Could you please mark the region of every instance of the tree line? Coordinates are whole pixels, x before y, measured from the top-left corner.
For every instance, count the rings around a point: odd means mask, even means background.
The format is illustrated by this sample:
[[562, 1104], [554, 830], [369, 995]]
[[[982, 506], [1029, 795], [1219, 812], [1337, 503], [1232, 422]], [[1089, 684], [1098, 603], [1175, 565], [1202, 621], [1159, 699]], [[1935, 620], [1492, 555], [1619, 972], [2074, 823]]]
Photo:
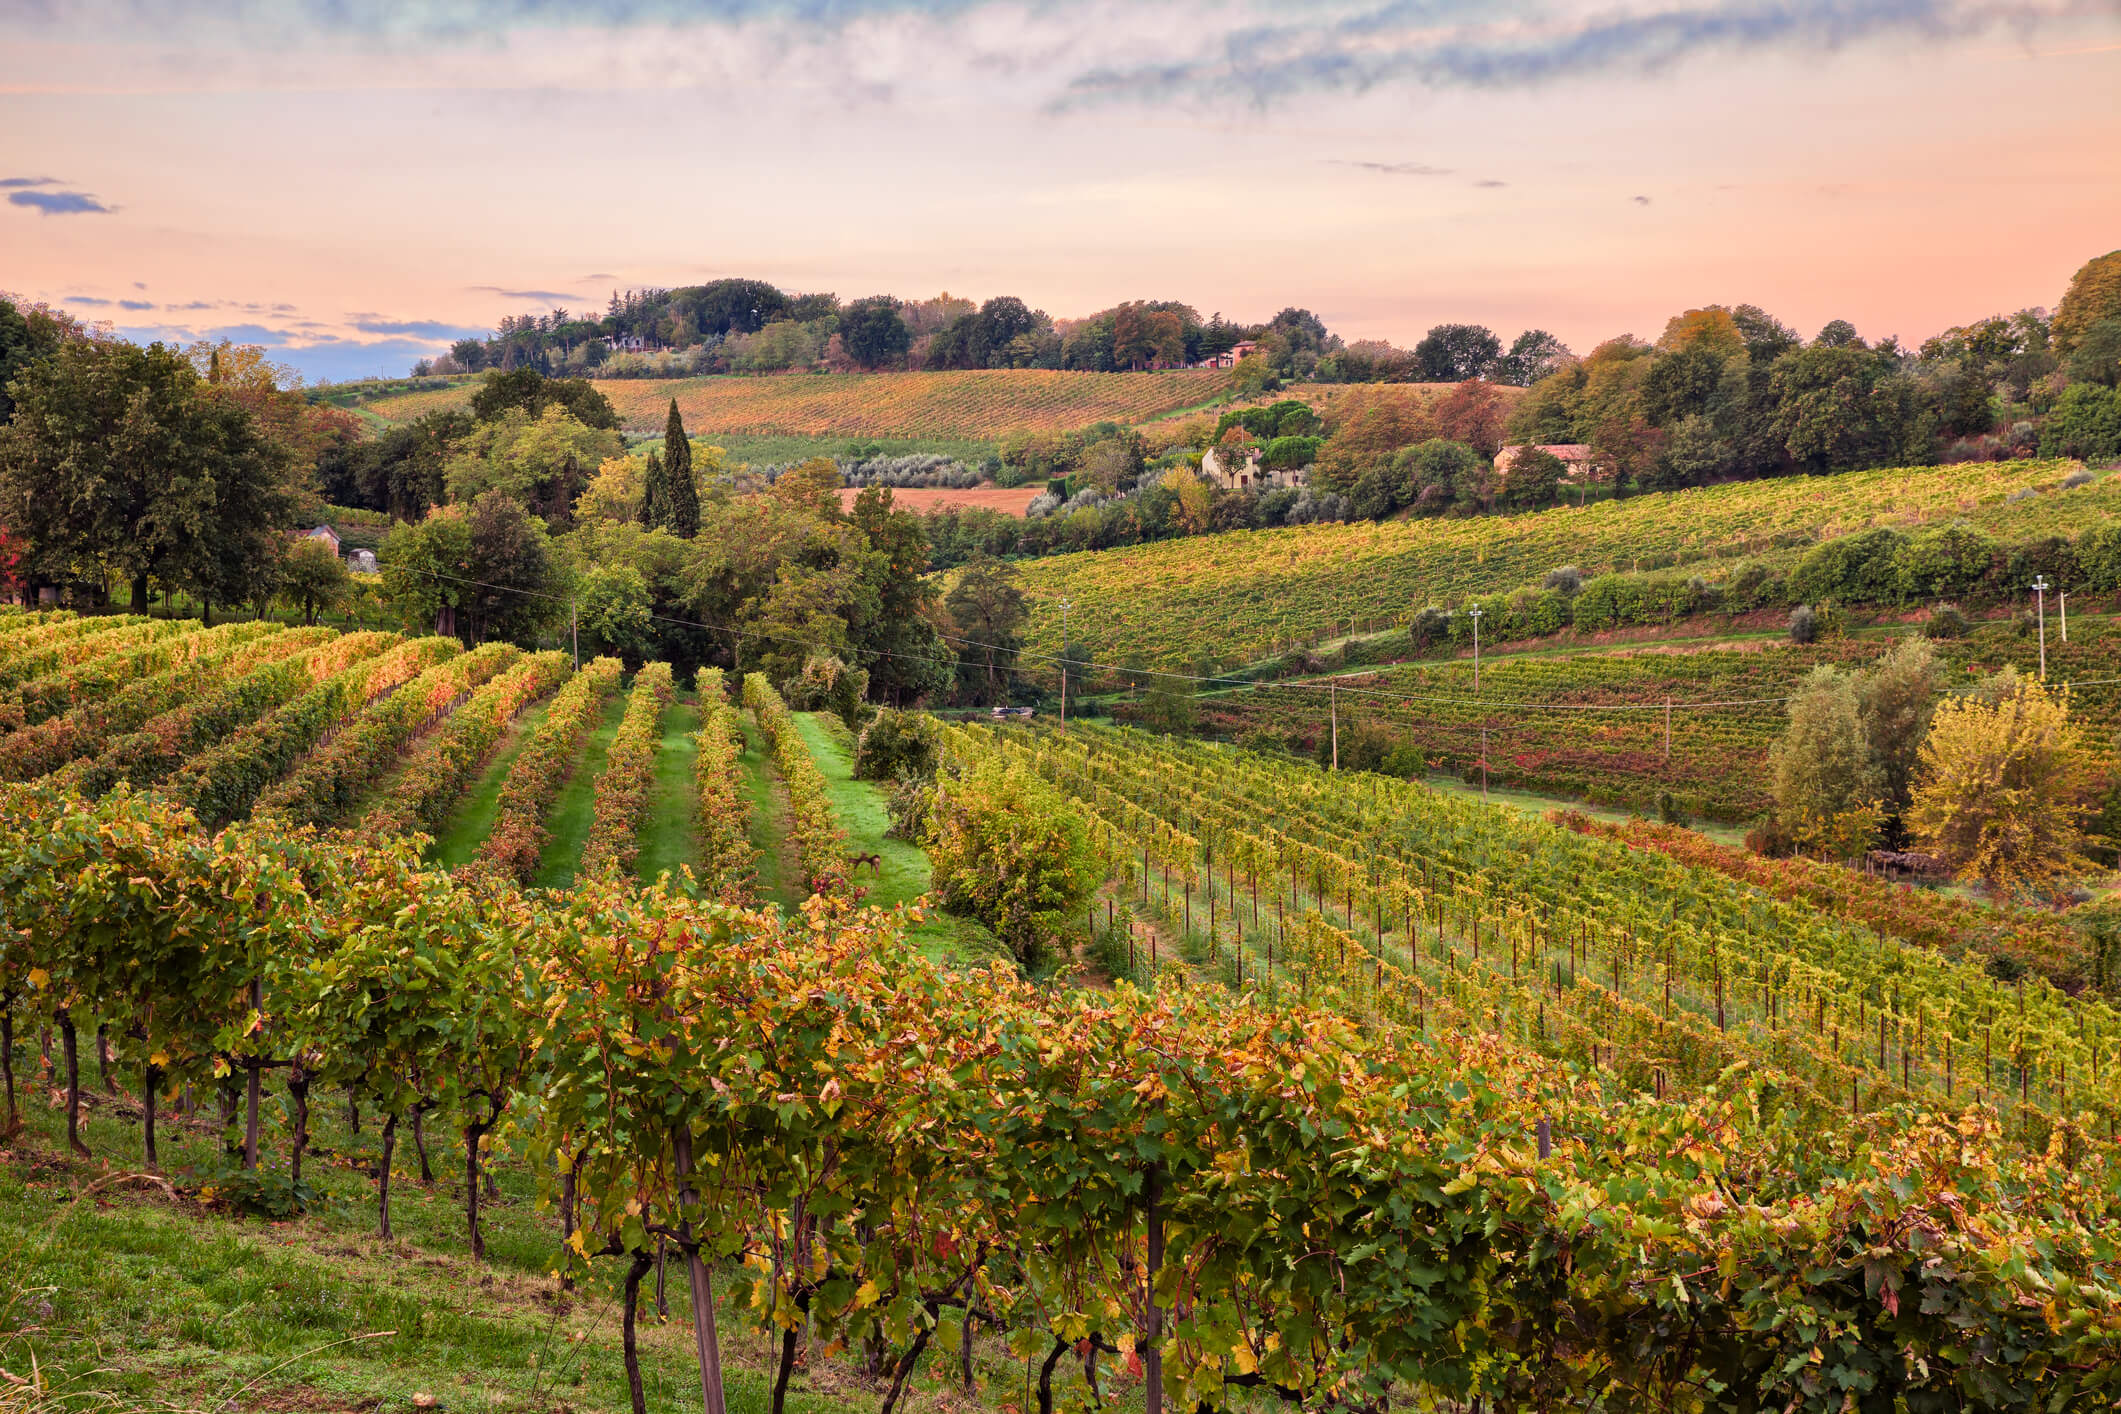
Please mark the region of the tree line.
[[842, 302], [832, 293], [791, 294], [760, 280], [729, 278], [698, 286], [613, 292], [603, 315], [561, 308], [504, 317], [491, 337], [459, 339], [441, 358], [420, 361], [415, 375], [532, 368], [549, 375], [660, 376], [826, 369], [835, 371], [1009, 368], [1109, 372], [1192, 367], [1247, 345], [1240, 380], [1256, 388], [1293, 380], [1454, 382], [1475, 377], [1528, 385], [1570, 356], [1560, 340], [1543, 330], [1525, 330], [1508, 347], [1483, 325], [1439, 324], [1409, 351], [1375, 340], [1344, 341], [1308, 310], [1290, 306], [1263, 323], [1233, 321], [1174, 300], [1130, 300], [1079, 318], [1055, 317], [1009, 294], [977, 302], [947, 294], [915, 301], [883, 294]]

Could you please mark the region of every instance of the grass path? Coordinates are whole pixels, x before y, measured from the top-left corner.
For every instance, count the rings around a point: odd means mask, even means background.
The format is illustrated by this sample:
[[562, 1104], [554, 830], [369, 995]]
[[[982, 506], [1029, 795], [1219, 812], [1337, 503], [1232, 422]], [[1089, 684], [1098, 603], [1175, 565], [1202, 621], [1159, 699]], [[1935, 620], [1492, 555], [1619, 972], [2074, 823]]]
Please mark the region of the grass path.
[[594, 792], [597, 778], [602, 774], [609, 749], [627, 705], [628, 693], [614, 692], [594, 729], [589, 733], [572, 774], [559, 793], [546, 824], [551, 834], [543, 851], [535, 883], [544, 887], [564, 888], [572, 885], [584, 846], [594, 823]]
[[756, 855], [755, 891], [760, 903], [776, 903], [792, 913], [802, 901], [798, 886], [790, 883], [795, 871], [792, 861], [787, 860], [789, 805], [785, 790], [771, 761], [753, 715], [748, 710], [739, 714], [745, 745], [739, 760], [742, 793], [747, 809], [747, 838]]
[[692, 695], [674, 699], [662, 715], [660, 740], [640, 831], [640, 850], [635, 871], [642, 880], [653, 880], [666, 871], [675, 875], [680, 866], [698, 867], [700, 861], [696, 828], [697, 790], [694, 775], [697, 747], [693, 739], [700, 726], [700, 712]]
[[[875, 784], [854, 779], [851, 749], [829, 714], [799, 713], [795, 715], [798, 733], [821, 771], [838, 824], [847, 836], [850, 854], [877, 853], [881, 862], [880, 873], [863, 872], [856, 881], [869, 885], [863, 903], [889, 909], [919, 898], [930, 890], [932, 877], [929, 861], [921, 849], [907, 841], [886, 837], [889, 821], [885, 792]], [[998, 944], [979, 925], [930, 909], [926, 921], [910, 930], [908, 938], [938, 962], [964, 962], [994, 951]]]
[[543, 719], [551, 704], [550, 696], [518, 715], [509, 732], [505, 735], [483, 773], [461, 799], [445, 821], [437, 839], [429, 851], [429, 863], [451, 870], [471, 861], [484, 844], [497, 817], [501, 790], [515, 761], [529, 737]]

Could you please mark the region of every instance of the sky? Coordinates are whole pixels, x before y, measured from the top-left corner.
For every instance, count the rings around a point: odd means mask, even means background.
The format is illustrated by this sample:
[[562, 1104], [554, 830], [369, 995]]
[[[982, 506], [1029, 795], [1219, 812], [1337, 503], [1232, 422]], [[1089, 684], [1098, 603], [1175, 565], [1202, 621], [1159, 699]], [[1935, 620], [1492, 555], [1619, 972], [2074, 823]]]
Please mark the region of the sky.
[[1057, 316], [1082, 316], [1126, 299], [1175, 299], [1243, 321], [1301, 305], [1343, 336], [1411, 344], [1438, 321], [1551, 330], [1579, 352], [1622, 332], [1653, 336], [1673, 312], [1711, 302], [1756, 302], [1807, 334], [1835, 317], [1908, 341], [1996, 312], [2054, 304], [2078, 265], [2121, 244], [2121, 0], [1806, 0], [1735, 5], [1713, 0], [1192, 0], [399, 0], [0, 0], [0, 288], [146, 338], [263, 343], [313, 381], [391, 374], [508, 314], [601, 308], [613, 290], [745, 276], [842, 297], [1015, 294]]

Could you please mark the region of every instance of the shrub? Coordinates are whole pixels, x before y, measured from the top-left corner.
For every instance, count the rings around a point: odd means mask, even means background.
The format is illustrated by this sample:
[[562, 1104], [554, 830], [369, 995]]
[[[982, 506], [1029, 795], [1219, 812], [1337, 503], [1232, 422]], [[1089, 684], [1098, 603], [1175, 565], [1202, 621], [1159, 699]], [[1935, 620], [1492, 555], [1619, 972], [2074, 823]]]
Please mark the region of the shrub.
[[1936, 640], [1945, 640], [1963, 637], [1970, 631], [1971, 625], [1965, 614], [1954, 605], [1943, 604], [1934, 607], [1923, 626], [1924, 637]]
[[1583, 573], [1574, 564], [1551, 569], [1543, 579], [1542, 588], [1559, 592], [1572, 597], [1581, 591], [1584, 581]]
[[1409, 645], [1412, 652], [1418, 655], [1423, 654], [1448, 637], [1450, 626], [1448, 616], [1439, 608], [1430, 605], [1418, 612], [1408, 624]]
[[920, 713], [893, 709], [881, 709], [860, 734], [854, 760], [855, 778], [869, 781], [926, 780], [935, 774], [940, 748], [940, 734], [932, 718]]
[[942, 907], [985, 923], [1022, 964], [1037, 962], [1080, 910], [1097, 878], [1087, 825], [1060, 794], [1025, 768], [989, 759], [958, 780], [937, 783], [925, 838]]
[[1814, 643], [1819, 636], [1817, 616], [1811, 606], [1801, 604], [1791, 611], [1788, 623], [1788, 630], [1791, 642], [1802, 645]]

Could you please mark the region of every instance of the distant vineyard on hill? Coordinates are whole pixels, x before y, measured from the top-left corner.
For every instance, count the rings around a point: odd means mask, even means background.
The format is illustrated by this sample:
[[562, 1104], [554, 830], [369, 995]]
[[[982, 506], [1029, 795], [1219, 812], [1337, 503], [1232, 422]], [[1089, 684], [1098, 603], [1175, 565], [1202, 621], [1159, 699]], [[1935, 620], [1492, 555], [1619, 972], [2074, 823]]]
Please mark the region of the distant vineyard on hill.
[[[1425, 606], [1534, 585], [1556, 566], [1577, 565], [1585, 575], [1694, 565], [1711, 577], [1740, 557], [1778, 553], [1865, 528], [1960, 520], [1996, 536], [2071, 535], [2111, 522], [2121, 502], [2121, 478], [2063, 489], [2070, 462], [2024, 462], [1871, 470], [1826, 477], [1747, 482], [1514, 515], [1241, 531], [1033, 561], [1022, 566], [1022, 589], [1038, 605], [1073, 601], [1073, 638], [1099, 662], [1189, 663], [1207, 655], [1242, 662], [1336, 625], [1402, 621]], [[1035, 613], [1028, 643], [1036, 653], [1057, 650], [1061, 625], [1058, 613]]]
[[[612, 403], [630, 432], [658, 430], [674, 396], [693, 435], [987, 439], [1018, 431], [1066, 431], [1107, 420], [1129, 424], [1212, 401], [1229, 389], [1232, 375], [1225, 370], [1098, 374], [1032, 370], [942, 372], [602, 380], [595, 384]], [[473, 383], [384, 397], [366, 405], [367, 411], [392, 422], [408, 421], [440, 409], [469, 405]]]

